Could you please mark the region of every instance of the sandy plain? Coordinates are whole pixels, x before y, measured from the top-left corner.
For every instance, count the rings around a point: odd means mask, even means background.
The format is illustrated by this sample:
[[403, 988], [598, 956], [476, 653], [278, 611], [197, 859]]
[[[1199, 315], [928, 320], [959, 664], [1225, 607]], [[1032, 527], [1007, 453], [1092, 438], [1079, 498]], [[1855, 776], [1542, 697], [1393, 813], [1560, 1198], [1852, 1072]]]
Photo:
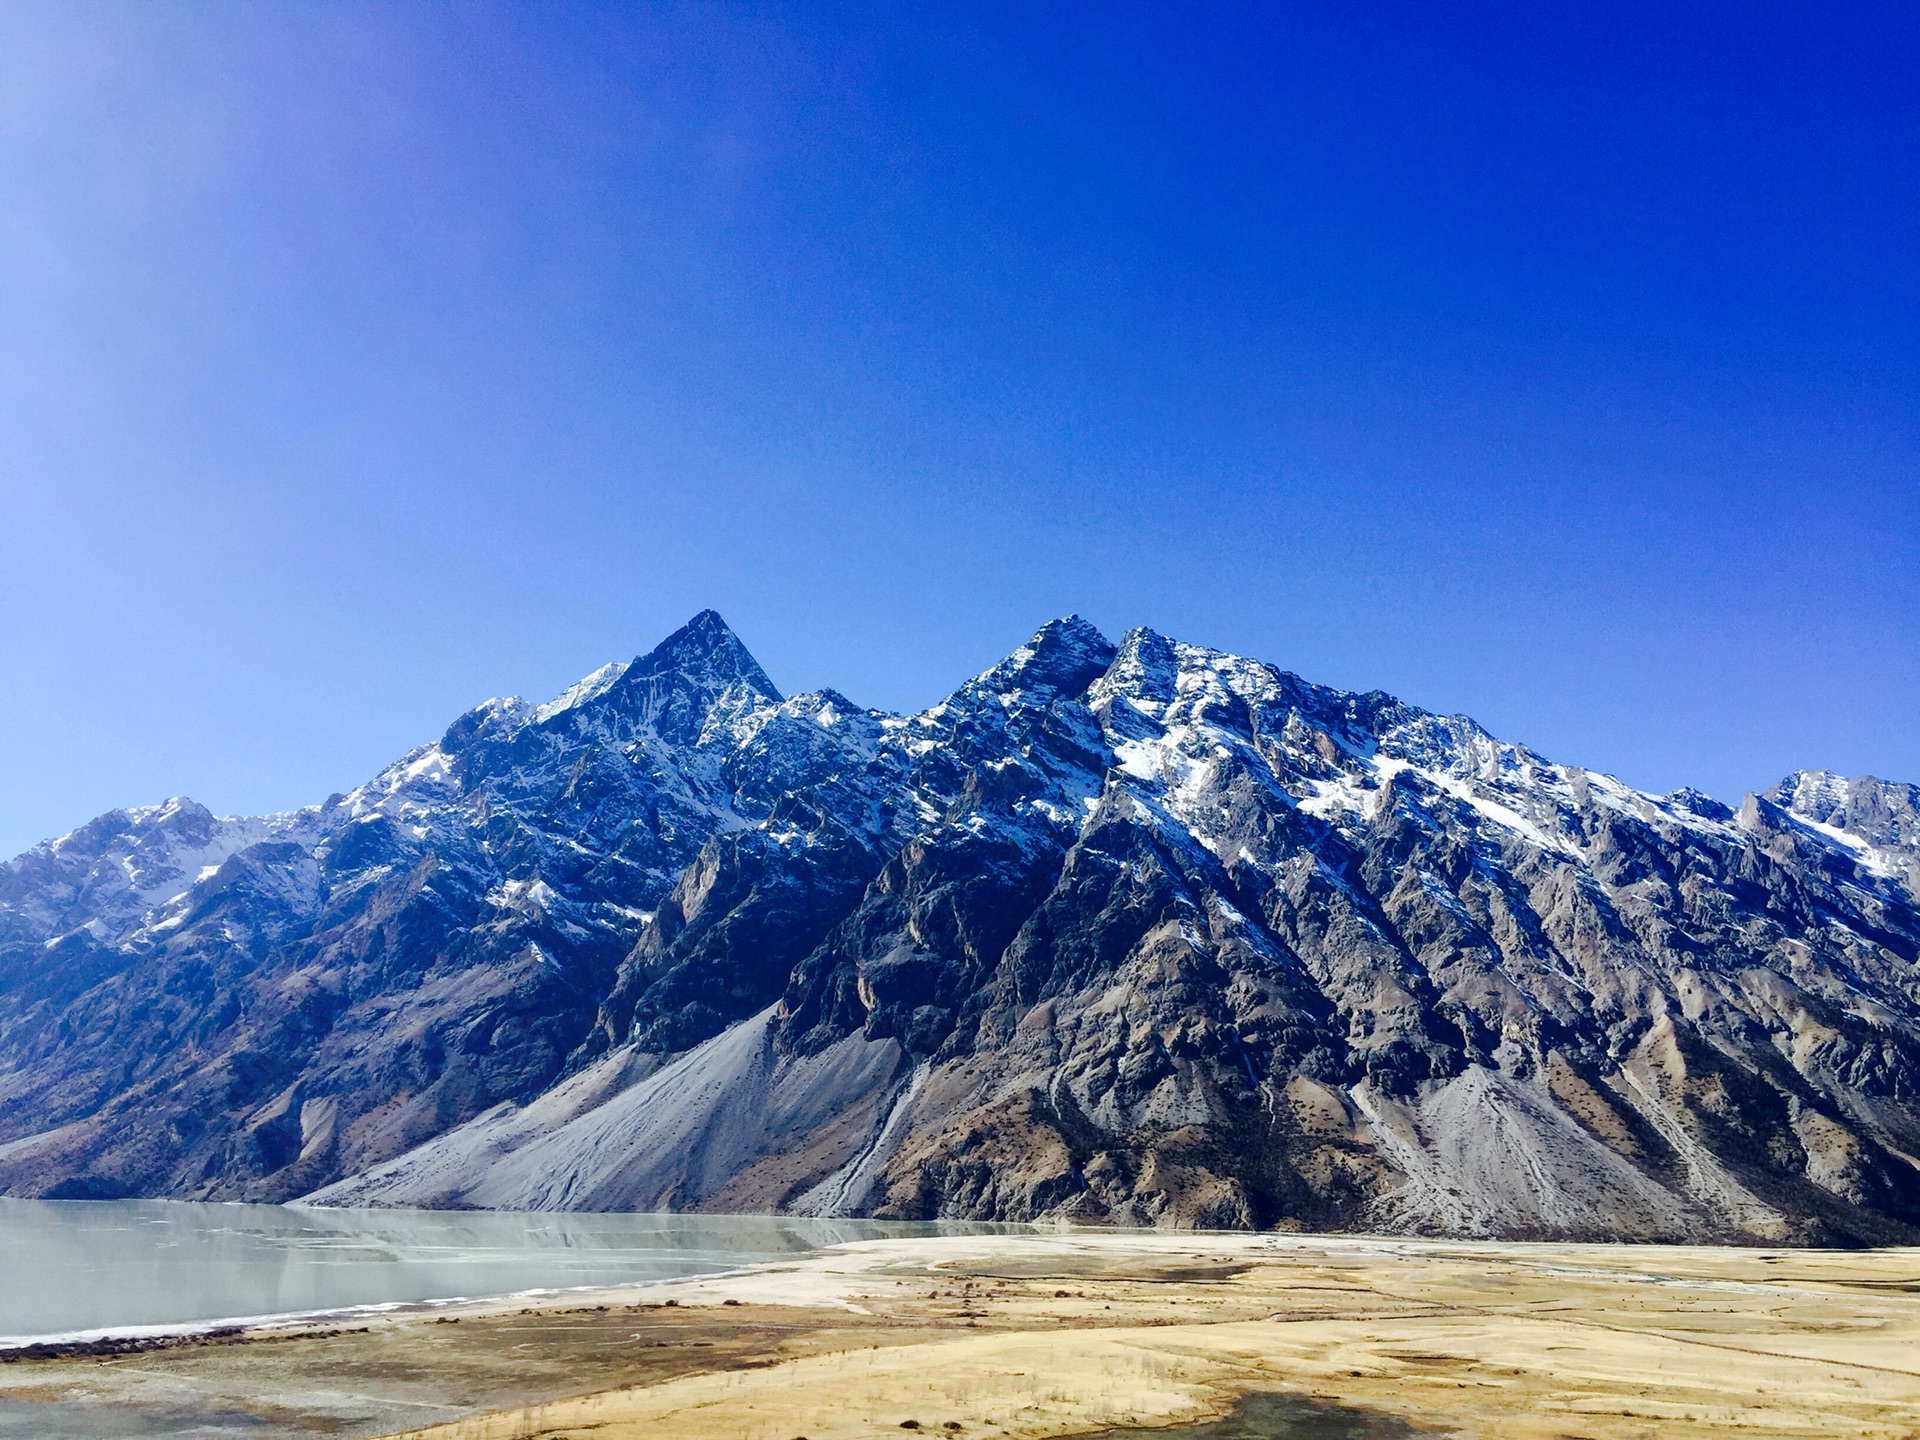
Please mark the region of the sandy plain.
[[[498, 1302], [286, 1330], [114, 1359], [22, 1360], [0, 1368], [0, 1436], [8, 1402], [67, 1418], [90, 1410], [128, 1435], [407, 1435], [412, 1440], [838, 1440], [910, 1433], [1017, 1440], [1098, 1434], [1119, 1428], [1204, 1426], [1250, 1395], [1292, 1396], [1333, 1408], [1234, 1432], [1274, 1437], [1376, 1433], [1603, 1440], [1653, 1436], [1920, 1438], [1920, 1250], [1832, 1252], [1408, 1241], [1362, 1238], [1065, 1231], [866, 1242], [732, 1275], [599, 1293], [536, 1305]], [[136, 1412], [153, 1428], [124, 1428]]]

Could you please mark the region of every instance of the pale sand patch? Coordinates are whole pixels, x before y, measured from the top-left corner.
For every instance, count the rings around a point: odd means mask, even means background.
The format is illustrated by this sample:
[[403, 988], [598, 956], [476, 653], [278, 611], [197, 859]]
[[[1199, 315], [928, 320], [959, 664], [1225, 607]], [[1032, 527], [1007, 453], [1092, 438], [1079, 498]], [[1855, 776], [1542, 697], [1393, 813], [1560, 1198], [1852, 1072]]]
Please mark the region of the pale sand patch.
[[[910, 1419], [925, 1432], [1038, 1440], [1124, 1424], [1164, 1425], [1216, 1415], [1248, 1391], [1290, 1391], [1393, 1413], [1421, 1426], [1465, 1436], [1623, 1440], [1677, 1433], [1734, 1437], [1867, 1436], [1901, 1440], [1920, 1434], [1920, 1252], [1754, 1252], [1710, 1248], [1472, 1244], [1329, 1238], [1074, 1232], [1062, 1234], [865, 1242], [790, 1265], [651, 1290], [685, 1305], [830, 1306], [890, 1327], [890, 1344], [863, 1346], [853, 1325], [837, 1348], [747, 1370], [696, 1375], [410, 1432], [421, 1440], [671, 1437], [681, 1440], [841, 1440], [899, 1434]], [[898, 1343], [901, 1326], [924, 1327], [927, 1339]]]

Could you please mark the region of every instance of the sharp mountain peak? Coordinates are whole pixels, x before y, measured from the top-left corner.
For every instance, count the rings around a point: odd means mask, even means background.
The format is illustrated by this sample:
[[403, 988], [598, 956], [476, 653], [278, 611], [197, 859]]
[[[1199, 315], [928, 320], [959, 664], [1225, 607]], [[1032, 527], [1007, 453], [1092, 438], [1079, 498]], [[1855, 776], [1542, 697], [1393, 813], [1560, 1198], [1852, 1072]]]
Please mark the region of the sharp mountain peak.
[[631, 685], [652, 677], [674, 674], [740, 684], [776, 703], [783, 697], [749, 650], [715, 609], [701, 611], [652, 650], [634, 659], [620, 682]]

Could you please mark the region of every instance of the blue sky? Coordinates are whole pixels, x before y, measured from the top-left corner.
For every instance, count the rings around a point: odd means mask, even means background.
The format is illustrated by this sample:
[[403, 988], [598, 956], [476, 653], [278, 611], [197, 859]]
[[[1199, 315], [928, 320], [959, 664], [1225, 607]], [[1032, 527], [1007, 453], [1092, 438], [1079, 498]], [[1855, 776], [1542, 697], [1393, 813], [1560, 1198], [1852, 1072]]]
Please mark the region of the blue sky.
[[546, 695], [714, 605], [789, 691], [830, 685], [874, 706], [921, 707], [1065, 611], [1249, 653], [1336, 685], [1383, 689], [1653, 790], [1691, 783], [1730, 799], [1804, 765], [1920, 780], [1920, 32], [1911, 6], [1151, 6], [42, 5], [0, 4], [0, 854], [117, 806], [187, 793], [227, 813], [293, 806], [351, 786], [488, 694]]

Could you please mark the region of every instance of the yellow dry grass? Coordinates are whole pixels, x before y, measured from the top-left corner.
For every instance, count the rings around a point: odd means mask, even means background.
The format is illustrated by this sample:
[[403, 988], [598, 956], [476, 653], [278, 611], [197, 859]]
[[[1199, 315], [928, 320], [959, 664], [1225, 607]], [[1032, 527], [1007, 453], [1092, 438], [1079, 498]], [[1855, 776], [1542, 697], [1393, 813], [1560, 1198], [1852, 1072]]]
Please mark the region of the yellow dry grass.
[[931, 1433], [1038, 1440], [1124, 1425], [1169, 1425], [1217, 1416], [1248, 1391], [1283, 1391], [1395, 1414], [1425, 1429], [1462, 1436], [1620, 1440], [1676, 1434], [1766, 1440], [1807, 1436], [1920, 1436], [1920, 1251], [1764, 1252], [1703, 1248], [1478, 1244], [1075, 1232], [1052, 1235], [972, 1237], [862, 1244], [773, 1270], [682, 1284], [661, 1293], [685, 1305], [740, 1301], [760, 1321], [778, 1304], [842, 1309], [832, 1348], [455, 1422], [409, 1434], [408, 1440], [786, 1440], [900, 1436], [905, 1421]]

